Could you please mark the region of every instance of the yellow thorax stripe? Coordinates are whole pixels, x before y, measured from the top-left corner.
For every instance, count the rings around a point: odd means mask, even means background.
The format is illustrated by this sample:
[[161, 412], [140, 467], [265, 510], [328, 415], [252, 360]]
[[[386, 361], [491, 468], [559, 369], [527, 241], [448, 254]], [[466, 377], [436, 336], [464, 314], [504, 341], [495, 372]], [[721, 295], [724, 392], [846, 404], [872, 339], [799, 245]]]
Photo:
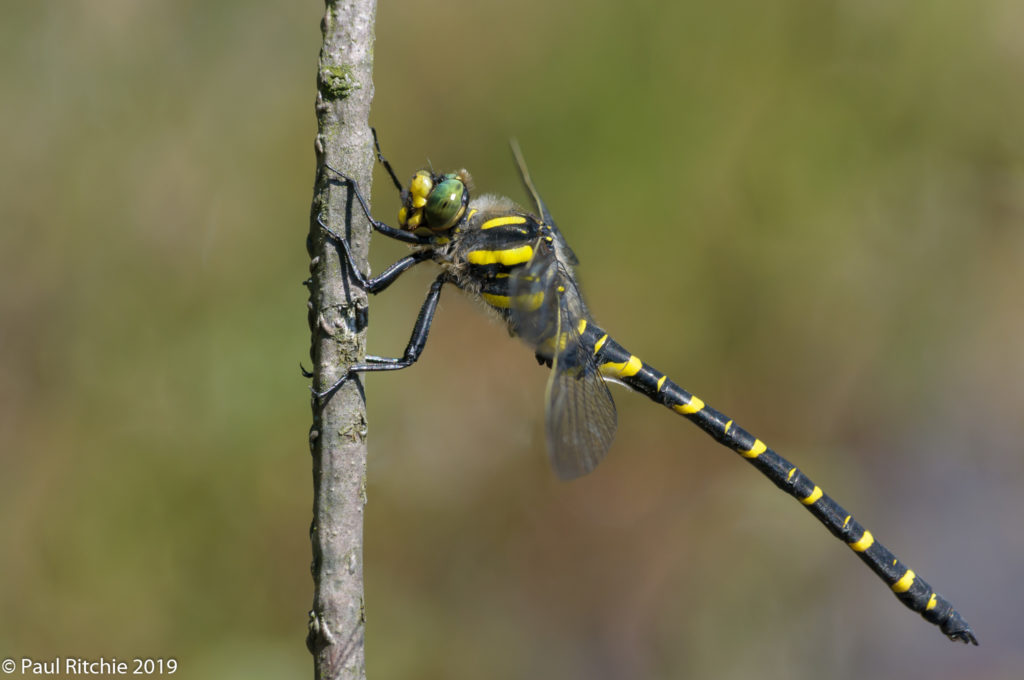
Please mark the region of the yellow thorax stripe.
[[511, 266], [527, 262], [533, 257], [533, 249], [531, 245], [524, 245], [519, 247], [502, 250], [478, 250], [469, 252], [466, 256], [466, 260], [471, 264], [483, 266], [497, 264], [505, 266]]
[[[534, 294], [519, 296], [517, 298], [517, 308], [526, 311], [535, 311], [542, 305], [545, 295], [542, 290]], [[483, 300], [492, 306], [501, 309], [508, 309], [512, 307], [512, 302], [509, 296], [486, 293], [480, 293]]]
[[568, 346], [570, 335], [567, 331], [559, 334], [548, 337], [541, 341], [540, 346], [541, 349], [548, 350], [554, 353], [560, 353], [565, 351]]
[[482, 223], [480, 227], [483, 230], [489, 229], [501, 226], [509, 225], [522, 224], [526, 222], [526, 218], [522, 216], [514, 215], [493, 218]]

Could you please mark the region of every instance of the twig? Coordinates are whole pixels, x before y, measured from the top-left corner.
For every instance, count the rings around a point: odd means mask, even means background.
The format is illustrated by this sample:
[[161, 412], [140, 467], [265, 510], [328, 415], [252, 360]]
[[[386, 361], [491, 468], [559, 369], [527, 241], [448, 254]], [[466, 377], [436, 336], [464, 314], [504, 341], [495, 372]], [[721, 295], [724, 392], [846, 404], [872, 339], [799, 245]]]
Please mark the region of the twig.
[[[323, 43], [318, 66], [316, 112], [319, 132], [316, 139], [317, 173], [307, 245], [311, 259], [309, 322], [312, 338], [313, 384], [318, 390], [328, 386], [364, 353], [367, 299], [343, 265], [336, 248], [325, 236], [316, 219], [322, 214], [325, 222], [348, 236], [355, 263], [367, 272], [366, 255], [370, 229], [349, 188], [324, 172], [325, 162], [354, 177], [369, 199], [373, 155], [368, 113], [373, 94], [372, 65], [376, 0], [327, 1], [322, 25]], [[311, 536], [313, 559], [311, 567], [315, 588], [306, 644], [314, 657], [316, 679], [365, 679], [363, 584], [363, 509], [365, 504], [366, 436], [365, 406], [358, 379], [347, 382], [322, 405], [313, 402], [313, 421], [309, 438], [313, 461], [314, 497]]]

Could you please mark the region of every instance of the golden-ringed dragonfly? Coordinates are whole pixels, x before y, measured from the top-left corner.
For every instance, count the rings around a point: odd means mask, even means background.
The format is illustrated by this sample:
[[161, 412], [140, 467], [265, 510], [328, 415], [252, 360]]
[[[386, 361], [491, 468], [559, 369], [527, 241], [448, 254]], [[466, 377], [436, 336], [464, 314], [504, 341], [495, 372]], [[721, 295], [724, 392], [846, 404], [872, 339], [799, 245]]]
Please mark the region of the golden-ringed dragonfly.
[[374, 230], [416, 248], [375, 277], [364, 275], [353, 262], [347, 241], [318, 219], [323, 230], [340, 245], [354, 277], [370, 294], [380, 293], [415, 265], [432, 259], [441, 270], [429, 288], [402, 358], [368, 356], [325, 390], [313, 391], [320, 404], [351, 376], [364, 372], [400, 370], [415, 363], [423, 351], [443, 286], [450, 283], [482, 302], [502, 318], [512, 334], [521, 338], [534, 350], [537, 360], [551, 369], [546, 388], [546, 438], [551, 464], [560, 479], [569, 480], [590, 473], [609, 451], [617, 426], [616, 410], [606, 382], [618, 382], [683, 416], [724, 446], [736, 452], [782, 490], [795, 498], [835, 536], [849, 546], [905, 605], [936, 626], [951, 639], [978, 645], [971, 627], [946, 599], [899, 559], [798, 468], [725, 416], [631, 353], [594, 322], [585, 305], [574, 274], [577, 258], [566, 242], [531, 179], [516, 142], [511, 145], [522, 180], [535, 210], [525, 211], [506, 198], [488, 195], [471, 198], [470, 177], [465, 170], [444, 174], [421, 169], [404, 189], [382, 154], [374, 136], [377, 156], [402, 196], [397, 229], [375, 219], [355, 179], [326, 166], [349, 185]]

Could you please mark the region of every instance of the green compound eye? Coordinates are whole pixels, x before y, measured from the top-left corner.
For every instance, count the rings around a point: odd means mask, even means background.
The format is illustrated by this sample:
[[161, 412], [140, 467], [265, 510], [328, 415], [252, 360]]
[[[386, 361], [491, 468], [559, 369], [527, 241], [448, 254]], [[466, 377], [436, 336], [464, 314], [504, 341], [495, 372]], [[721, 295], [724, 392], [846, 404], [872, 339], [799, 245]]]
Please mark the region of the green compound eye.
[[436, 232], [449, 230], [459, 221], [465, 210], [465, 206], [468, 201], [468, 195], [464, 182], [454, 175], [449, 174], [444, 176], [429, 193], [424, 210], [427, 224], [431, 230]]

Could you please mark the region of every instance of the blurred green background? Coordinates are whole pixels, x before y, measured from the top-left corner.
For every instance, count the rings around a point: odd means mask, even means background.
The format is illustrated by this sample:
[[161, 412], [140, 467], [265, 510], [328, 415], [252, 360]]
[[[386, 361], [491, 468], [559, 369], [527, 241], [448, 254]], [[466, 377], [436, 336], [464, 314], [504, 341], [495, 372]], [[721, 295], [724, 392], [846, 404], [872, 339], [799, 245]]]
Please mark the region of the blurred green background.
[[[621, 430], [608, 460], [589, 478], [562, 485], [547, 468], [542, 431], [543, 371], [524, 348], [452, 290], [445, 293], [423, 361], [408, 372], [366, 379], [371, 430], [365, 553], [368, 667], [371, 678], [1019, 678], [1024, 564], [1024, 321], [1020, 299], [1024, 281], [1024, 6], [1017, 0], [952, 3], [791, 0], [465, 3], [381, 2], [377, 23], [374, 120], [388, 157], [403, 178], [422, 166], [470, 168], [479, 190], [524, 200], [506, 144], [517, 135], [541, 191], [578, 256], [591, 310], [623, 343], [792, 459], [961, 609], [984, 646], [962, 649], [908, 611], [798, 505], [683, 420], [617, 388]], [[187, 678], [310, 678], [312, 664], [303, 642], [311, 602], [309, 400], [297, 363], [307, 357], [305, 235], [314, 174], [314, 102], [320, 2], [93, 1], [6, 4], [0, 37], [3, 84], [0, 223], [0, 656], [174, 656]], [[369, 344], [376, 354], [400, 353], [432, 272], [428, 264], [373, 301]], [[374, 206], [391, 221], [399, 203], [378, 171]], [[402, 254], [404, 247], [377, 238], [371, 256], [376, 271]]]

